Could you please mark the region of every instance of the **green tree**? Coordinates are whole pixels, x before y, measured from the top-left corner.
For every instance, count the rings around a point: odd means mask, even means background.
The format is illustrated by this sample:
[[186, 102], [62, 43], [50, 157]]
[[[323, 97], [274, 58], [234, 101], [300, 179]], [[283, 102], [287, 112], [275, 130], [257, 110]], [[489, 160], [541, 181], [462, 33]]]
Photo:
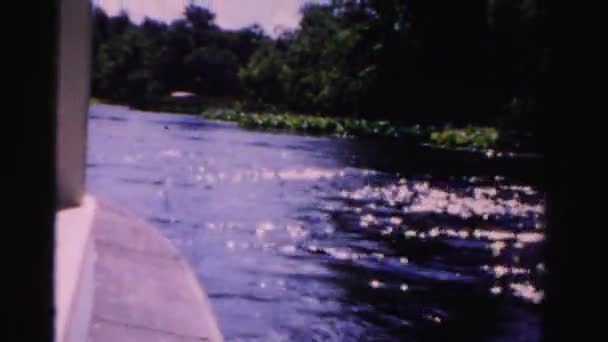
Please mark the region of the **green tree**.
[[188, 88], [196, 93], [217, 96], [235, 95], [239, 93], [240, 87], [238, 76], [238, 59], [236, 55], [229, 50], [219, 48], [211, 46], [198, 48], [186, 57], [184, 61], [185, 67], [190, 76], [190, 84]]
[[250, 100], [257, 104], [261, 104], [268, 103], [277, 105], [283, 104], [285, 94], [284, 87], [285, 81], [282, 77], [287, 73], [284, 53], [276, 47], [274, 43], [270, 42], [265, 42], [254, 53], [246, 67], [241, 68], [239, 72], [239, 76]]
[[203, 96], [246, 96], [249, 102], [307, 113], [362, 116], [376, 119], [383, 118], [410, 123], [424, 123], [465, 125], [471, 123], [495, 124], [500, 117], [506, 128], [528, 127], [535, 112], [536, 85], [544, 54], [539, 0], [475, 0], [464, 2], [448, 0], [329, 0], [320, 4], [303, 6], [300, 26], [293, 30], [284, 30], [275, 40], [266, 35], [258, 24], [238, 30], [223, 30], [216, 24], [214, 12], [195, 6], [186, 7], [184, 17], [167, 25], [149, 19], [135, 26], [125, 13], [110, 18], [99, 8], [94, 10], [92, 95], [122, 101], [152, 102], [173, 90], [188, 90]]

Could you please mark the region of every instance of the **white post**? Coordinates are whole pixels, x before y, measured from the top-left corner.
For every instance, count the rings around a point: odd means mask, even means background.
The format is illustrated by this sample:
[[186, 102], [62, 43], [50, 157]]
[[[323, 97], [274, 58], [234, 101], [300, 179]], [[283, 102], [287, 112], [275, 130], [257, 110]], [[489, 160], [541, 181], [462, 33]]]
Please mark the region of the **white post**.
[[86, 154], [87, 124], [90, 90], [91, 25], [91, 6], [89, 0], [63, 0], [61, 3], [59, 49], [58, 103], [57, 122], [57, 182], [59, 198], [59, 204], [61, 208], [80, 205], [84, 192]]
[[90, 90], [90, 80], [92, 16], [90, 0], [60, 0], [59, 27], [57, 103], [56, 125], [56, 181], [59, 211], [56, 216], [55, 227], [55, 286], [55, 341], [60, 342], [71, 342], [86, 341], [91, 317], [93, 298], [95, 248], [92, 239], [92, 225], [96, 202], [91, 197], [84, 199], [87, 138], [87, 125]]

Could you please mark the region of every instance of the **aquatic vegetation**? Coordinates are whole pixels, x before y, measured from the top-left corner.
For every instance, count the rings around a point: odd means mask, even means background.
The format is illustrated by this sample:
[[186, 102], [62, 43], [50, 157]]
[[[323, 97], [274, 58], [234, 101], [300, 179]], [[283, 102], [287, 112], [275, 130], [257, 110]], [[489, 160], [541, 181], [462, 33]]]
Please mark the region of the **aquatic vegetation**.
[[205, 119], [237, 122], [243, 128], [282, 131], [315, 135], [332, 135], [346, 137], [377, 137], [422, 139], [424, 135], [419, 126], [405, 127], [396, 126], [386, 121], [373, 121], [356, 118], [303, 115], [288, 113], [273, 114], [267, 113], [245, 113], [229, 109], [211, 108], [201, 114]]
[[478, 149], [487, 149], [496, 145], [499, 138], [499, 133], [496, 128], [490, 127], [478, 127], [468, 126], [465, 128], [444, 128], [444, 129], [431, 132], [429, 138], [432, 143], [440, 146], [451, 147], [472, 147]]
[[211, 108], [206, 110], [202, 114], [204, 118], [211, 120], [229, 121], [233, 121], [238, 122], [245, 114], [241, 112], [230, 109], [215, 108]]
[[283, 131], [295, 133], [315, 135], [330, 135], [344, 137], [361, 137], [384, 138], [406, 140], [416, 143], [425, 143], [437, 146], [455, 148], [491, 149], [496, 147], [500, 142], [500, 135], [497, 129], [492, 127], [484, 127], [468, 126], [464, 128], [452, 128], [448, 126], [444, 128], [397, 125], [388, 121], [380, 120], [368, 120], [361, 118], [337, 117], [293, 114], [294, 113], [248, 113], [226, 108], [209, 108], [202, 113], [202, 117], [211, 120], [235, 122], [243, 128], [273, 131]]

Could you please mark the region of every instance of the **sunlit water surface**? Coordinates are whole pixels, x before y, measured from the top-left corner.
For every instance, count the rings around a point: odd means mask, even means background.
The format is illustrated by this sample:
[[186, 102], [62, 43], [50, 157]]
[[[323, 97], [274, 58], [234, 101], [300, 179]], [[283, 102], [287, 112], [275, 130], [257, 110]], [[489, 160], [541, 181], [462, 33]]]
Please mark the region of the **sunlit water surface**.
[[193, 267], [210, 298], [226, 341], [421, 341], [443, 339], [470, 341], [533, 341], [541, 339], [539, 305], [544, 300], [542, 278], [545, 268], [540, 250], [545, 237], [543, 196], [532, 186], [511, 183], [503, 178], [485, 179], [404, 178], [394, 172], [375, 167], [373, 160], [407, 160], [407, 155], [382, 155], [382, 149], [373, 149], [369, 142], [244, 131], [230, 124], [211, 122], [189, 116], [133, 112], [121, 107], [98, 105], [91, 108], [87, 188], [97, 196], [111, 201], [146, 219], [174, 242]]

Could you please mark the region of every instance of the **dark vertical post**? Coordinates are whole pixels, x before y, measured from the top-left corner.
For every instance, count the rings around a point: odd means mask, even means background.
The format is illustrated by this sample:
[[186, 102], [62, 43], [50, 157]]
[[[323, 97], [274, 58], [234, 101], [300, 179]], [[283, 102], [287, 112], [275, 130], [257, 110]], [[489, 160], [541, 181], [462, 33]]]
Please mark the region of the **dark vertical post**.
[[[19, 341], [53, 341], [53, 275], [55, 192], [55, 134], [57, 46], [58, 38], [58, 0], [53, 0], [39, 1], [10, 1], [2, 10], [6, 15], [2, 24], [10, 23], [8, 27], [4, 27], [3, 58], [9, 58], [2, 63], [3, 75], [3, 103], [6, 113], [10, 113], [3, 124], [4, 136], [9, 137], [8, 144], [4, 146], [6, 153], [3, 158], [3, 169], [9, 173], [3, 180], [3, 191], [6, 202], [2, 211], [5, 224], [3, 251], [10, 251], [3, 268], [5, 273], [3, 284], [13, 288], [4, 291], [9, 302], [15, 301], [15, 305], [8, 316], [16, 322], [4, 325], [9, 329], [2, 334], [7, 337], [12, 336]], [[12, 195], [6, 195], [7, 188]]]
[[542, 128], [547, 131], [548, 187], [547, 213], [548, 223], [546, 322], [546, 341], [593, 340], [605, 333], [604, 315], [600, 314], [602, 298], [605, 294], [603, 256], [605, 239], [600, 236], [605, 220], [605, 193], [602, 189], [606, 175], [600, 172], [600, 166], [605, 156], [605, 149], [599, 150], [599, 140], [604, 138], [605, 123], [599, 123], [599, 117], [606, 114], [605, 96], [598, 72], [606, 62], [605, 57], [600, 52], [605, 44], [604, 30], [605, 12], [584, 3], [546, 0], [542, 2], [543, 6], [546, 50], [542, 88], [540, 92], [539, 102], [543, 115]]

